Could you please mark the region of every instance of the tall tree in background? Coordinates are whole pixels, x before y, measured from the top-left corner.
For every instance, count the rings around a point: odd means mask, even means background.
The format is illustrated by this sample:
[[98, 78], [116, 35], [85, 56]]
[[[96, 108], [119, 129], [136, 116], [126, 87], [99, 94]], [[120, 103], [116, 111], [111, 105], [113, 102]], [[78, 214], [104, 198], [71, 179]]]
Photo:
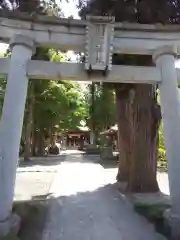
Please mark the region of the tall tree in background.
[[104, 82], [101, 86], [99, 83], [93, 83], [89, 85], [88, 84], [88, 89], [86, 99], [87, 102], [89, 102], [89, 109], [90, 109], [87, 121], [87, 124], [92, 131], [95, 139], [94, 138], [95, 142], [96, 144], [99, 137], [100, 132], [105, 130], [110, 127], [116, 123], [115, 100], [114, 92], [112, 89], [108, 88], [106, 84]]
[[96, 134], [96, 119], [95, 112], [96, 106], [95, 102], [96, 98], [96, 83], [92, 82], [91, 86], [90, 84], [89, 87], [90, 93], [90, 97], [89, 101], [90, 99], [89, 115], [90, 118], [88, 119], [90, 120], [89, 123], [91, 131], [90, 140], [90, 144], [95, 144]]
[[[120, 164], [117, 179], [120, 181], [127, 182], [127, 188], [132, 191], [141, 192], [152, 191], [157, 191], [158, 187], [156, 179], [157, 151], [157, 142], [158, 128], [160, 120], [160, 110], [156, 100], [156, 86], [141, 84], [119, 84], [115, 86], [118, 119], [120, 147]], [[120, 0], [116, 1], [112, 0], [98, 0], [86, 1], [80, 0], [79, 6], [81, 10], [80, 14], [83, 18], [86, 14], [99, 15], [106, 15], [115, 16], [116, 20], [120, 22], [124, 21], [150, 24], [155, 23], [160, 23], [164, 24], [171, 23], [180, 23], [180, 1], [161, 0], [157, 1], [153, 0]], [[115, 55], [113, 61], [114, 64], [138, 65], [148, 66], [153, 64], [151, 56], [145, 56]]]

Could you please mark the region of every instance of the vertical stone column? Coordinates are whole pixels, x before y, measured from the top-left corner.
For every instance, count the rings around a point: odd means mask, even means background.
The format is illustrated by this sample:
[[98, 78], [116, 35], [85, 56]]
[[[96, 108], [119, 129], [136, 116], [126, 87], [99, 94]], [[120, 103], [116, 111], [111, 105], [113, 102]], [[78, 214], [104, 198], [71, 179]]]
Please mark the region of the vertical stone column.
[[161, 72], [162, 81], [159, 85], [160, 92], [160, 96], [161, 110], [163, 122], [164, 133], [166, 152], [167, 150], [168, 170], [169, 182], [171, 197], [172, 204], [171, 217], [171, 226], [175, 235], [180, 234], [180, 109], [179, 94], [177, 80], [177, 76], [175, 66], [175, 59], [176, 51], [173, 47], [169, 46], [164, 46], [164, 47], [157, 49], [153, 57], [155, 62], [157, 66]]
[[21, 134], [22, 129], [24, 112], [27, 92], [28, 82], [28, 78], [26, 74], [26, 66], [27, 60], [30, 60], [33, 52], [34, 44], [33, 40], [31, 38], [24, 36], [18, 34], [13, 37], [10, 43], [12, 49], [12, 53], [11, 58], [7, 80], [6, 91], [2, 113], [0, 135], [0, 234], [5, 235], [10, 229], [10, 223], [12, 223], [11, 214], [14, 192], [16, 172], [19, 156], [19, 150]]

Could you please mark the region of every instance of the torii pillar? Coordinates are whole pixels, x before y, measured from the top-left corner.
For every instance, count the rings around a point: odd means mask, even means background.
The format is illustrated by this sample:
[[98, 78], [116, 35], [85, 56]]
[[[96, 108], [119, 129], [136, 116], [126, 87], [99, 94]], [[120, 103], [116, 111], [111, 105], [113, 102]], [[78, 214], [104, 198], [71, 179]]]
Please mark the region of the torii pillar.
[[26, 64], [28, 60], [30, 60], [33, 53], [34, 43], [32, 39], [28, 37], [22, 35], [16, 34], [11, 40], [10, 44], [12, 51], [8, 75], [7, 78], [6, 92], [3, 106], [1, 122], [0, 135], [0, 235], [6, 235], [14, 225], [18, 219], [11, 215], [12, 208], [13, 202], [16, 172], [19, 156], [19, 150], [24, 113], [27, 92], [28, 84], [28, 78], [26, 74]]
[[163, 122], [164, 133], [166, 152], [167, 150], [168, 170], [169, 182], [171, 198], [172, 208], [170, 212], [166, 216], [171, 226], [173, 235], [180, 236], [180, 109], [179, 94], [177, 76], [175, 66], [175, 57], [177, 53], [175, 49], [171, 46], [165, 46], [156, 50], [153, 57], [156, 64], [159, 69], [160, 69], [162, 81], [159, 85], [160, 92], [160, 96], [161, 110]]

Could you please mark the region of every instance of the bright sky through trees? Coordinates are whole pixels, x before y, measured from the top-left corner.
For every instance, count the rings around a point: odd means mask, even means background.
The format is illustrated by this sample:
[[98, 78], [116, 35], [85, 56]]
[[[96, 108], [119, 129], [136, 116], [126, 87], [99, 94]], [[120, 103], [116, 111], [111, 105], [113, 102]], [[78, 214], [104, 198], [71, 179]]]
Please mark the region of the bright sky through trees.
[[78, 0], [69, 1], [63, 0], [61, 1], [63, 2], [59, 3], [60, 1], [61, 0], [56, 0], [57, 4], [60, 4], [60, 5], [62, 9], [63, 14], [64, 12], [65, 17], [73, 16], [75, 19], [79, 19], [78, 12], [78, 10], [76, 6], [78, 4], [77, 1]]

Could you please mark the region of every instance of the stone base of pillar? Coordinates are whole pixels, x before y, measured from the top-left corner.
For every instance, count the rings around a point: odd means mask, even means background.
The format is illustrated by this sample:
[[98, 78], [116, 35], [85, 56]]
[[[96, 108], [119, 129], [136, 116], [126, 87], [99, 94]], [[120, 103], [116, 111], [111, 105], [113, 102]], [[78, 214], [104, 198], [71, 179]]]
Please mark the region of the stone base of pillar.
[[5, 236], [11, 232], [12, 233], [17, 234], [20, 228], [21, 218], [15, 213], [13, 213], [6, 221], [2, 222], [0, 222], [0, 236]]
[[171, 210], [172, 209], [169, 209], [165, 211], [164, 215], [165, 223], [167, 227], [170, 227], [171, 234], [174, 240], [175, 239], [180, 239], [180, 216], [172, 213]]

